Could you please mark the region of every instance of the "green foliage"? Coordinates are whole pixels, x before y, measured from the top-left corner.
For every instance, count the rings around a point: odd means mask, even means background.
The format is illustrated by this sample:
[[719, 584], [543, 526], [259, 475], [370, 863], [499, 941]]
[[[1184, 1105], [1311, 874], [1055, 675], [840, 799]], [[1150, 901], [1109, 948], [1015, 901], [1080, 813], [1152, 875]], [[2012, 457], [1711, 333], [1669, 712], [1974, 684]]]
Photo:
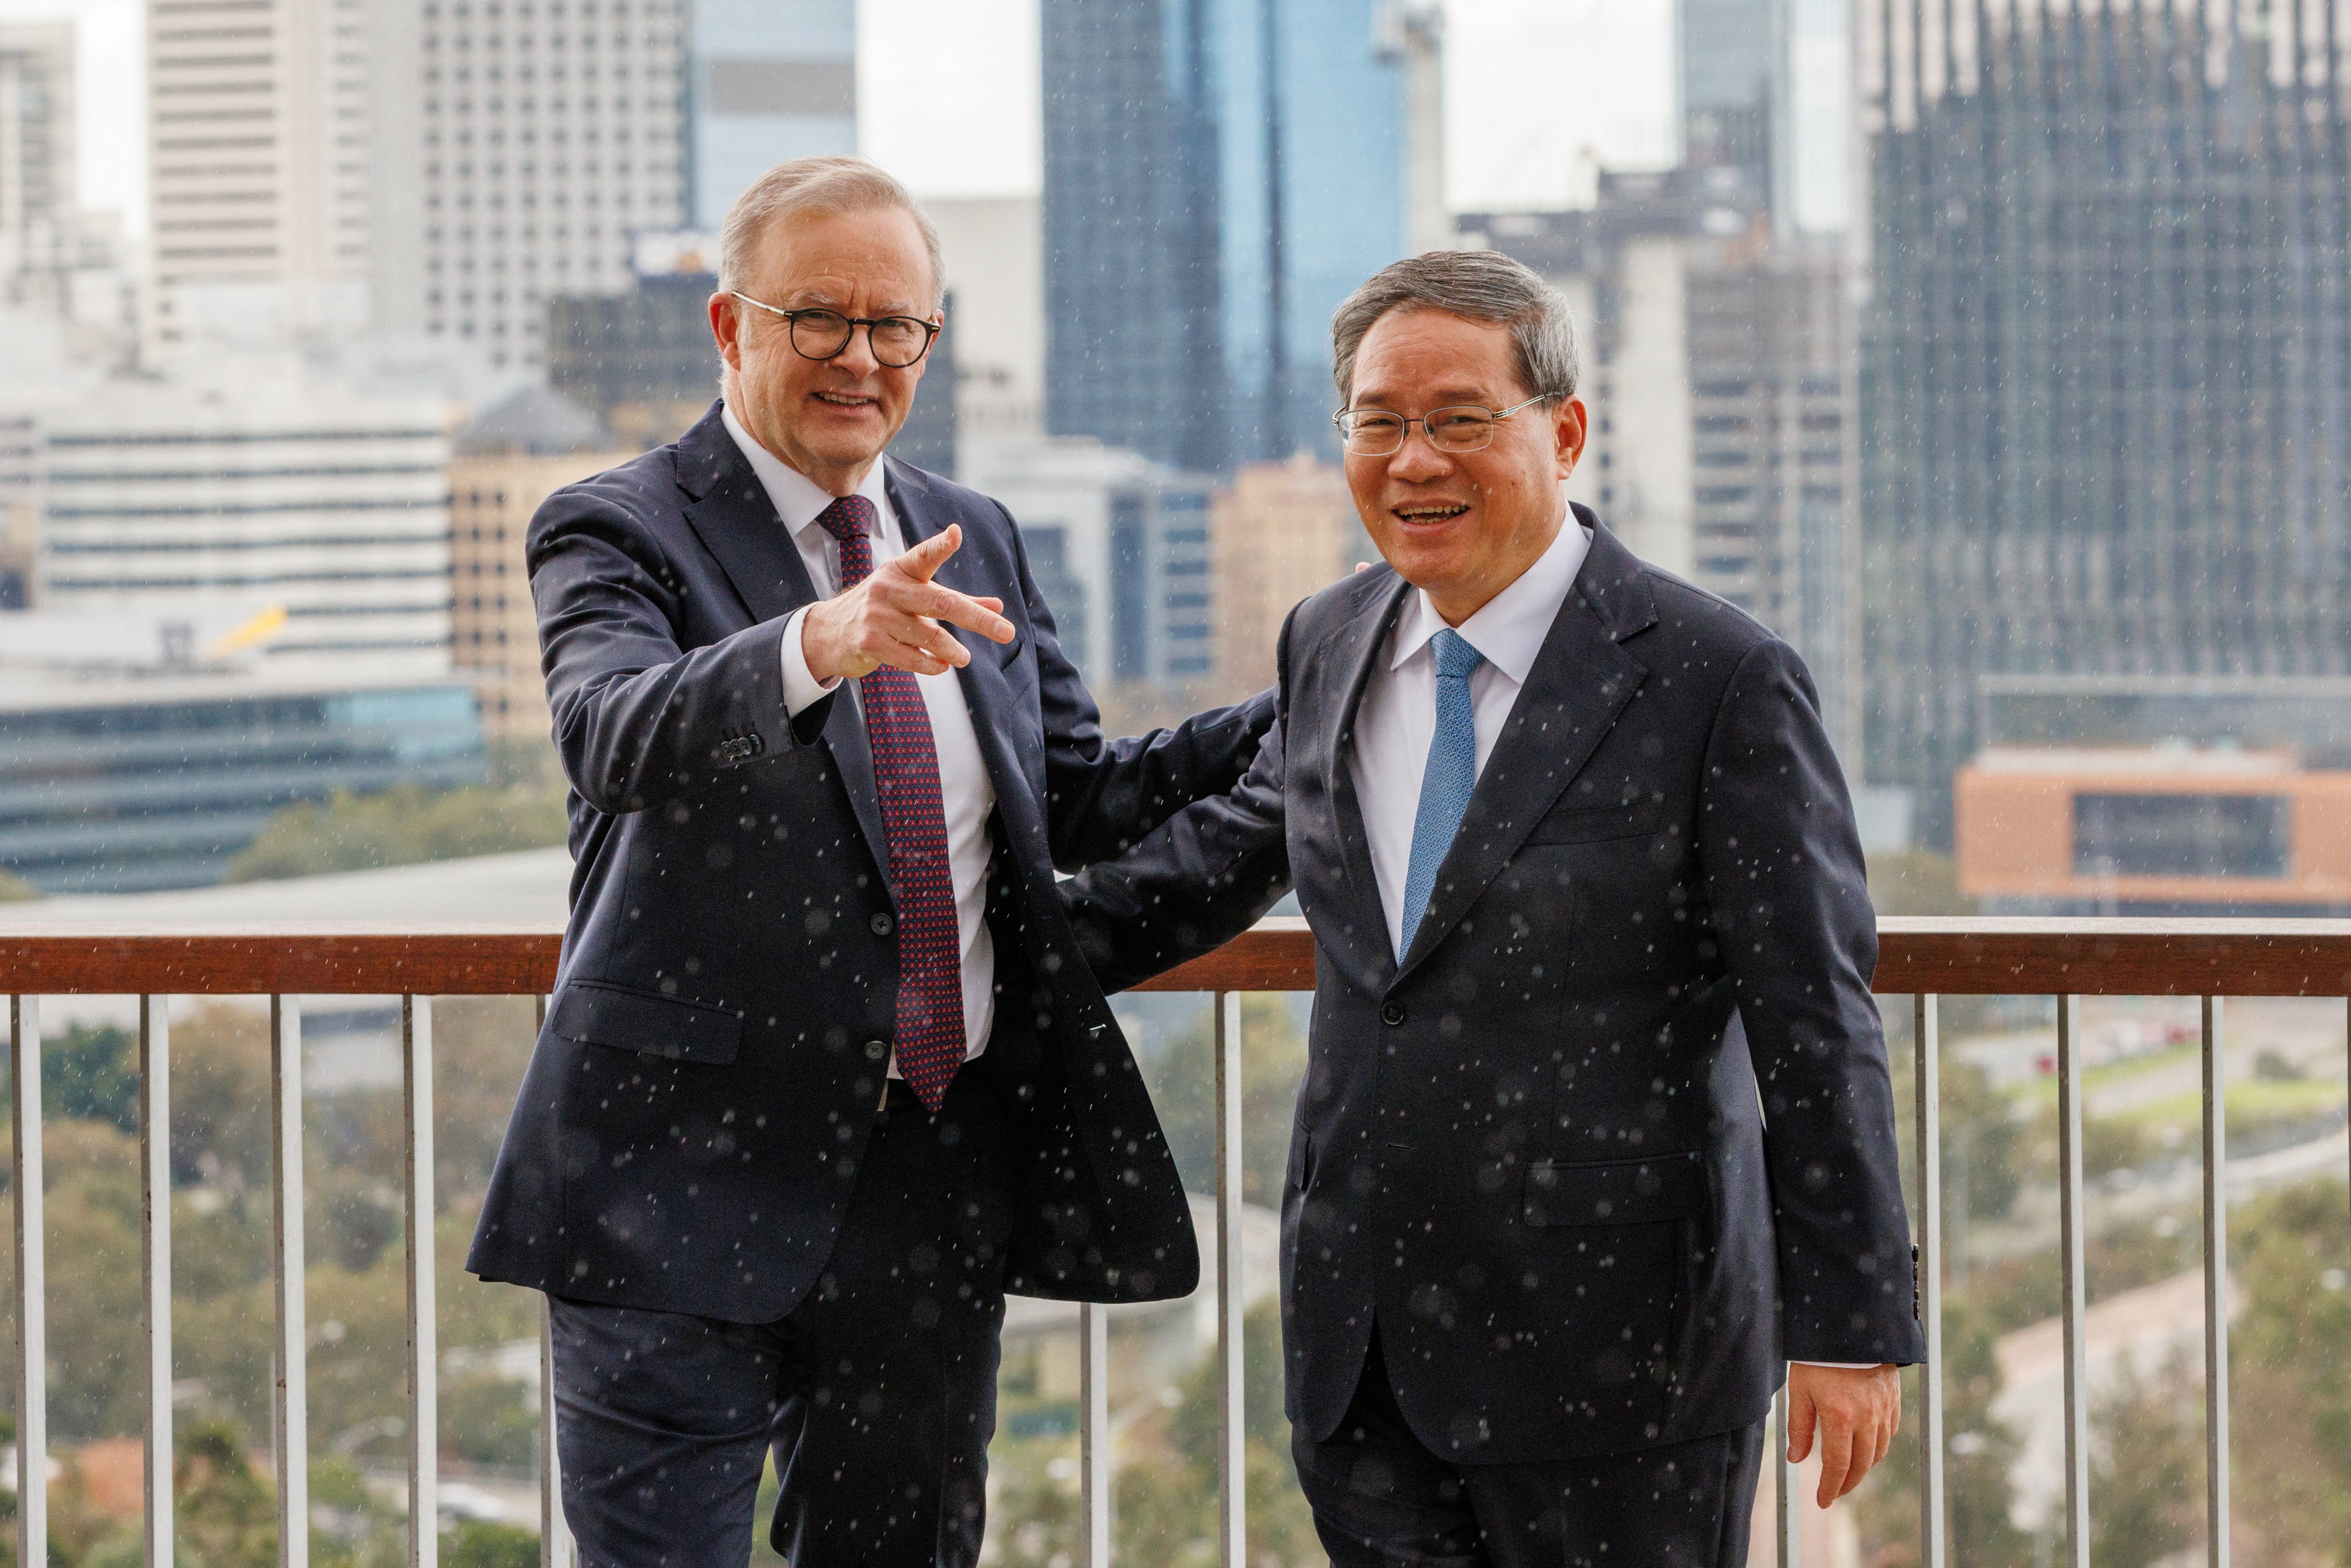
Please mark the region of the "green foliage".
[[2234, 1332], [2232, 1367], [2234, 1523], [2239, 1561], [2341, 1565], [2351, 1563], [2351, 1249], [2346, 1249], [2346, 1190], [2340, 1180], [2317, 1180], [2264, 1197], [2231, 1215], [2243, 1314]]
[[[1171, 1463], [1128, 1462], [1116, 1476], [1114, 1560], [1134, 1563], [1214, 1564], [1218, 1506], [1216, 1448], [1218, 1421], [1217, 1367], [1207, 1358], [1193, 1372], [1165, 1427]], [[1290, 1427], [1282, 1413], [1282, 1357], [1278, 1305], [1270, 1301], [1247, 1314], [1243, 1337], [1246, 1425], [1245, 1493], [1252, 1563], [1302, 1566], [1322, 1561], [1308, 1506], [1299, 1489], [1290, 1449]]]
[[225, 879], [232, 882], [274, 879], [444, 860], [563, 843], [568, 831], [563, 793], [545, 787], [467, 788], [434, 792], [415, 785], [404, 785], [366, 797], [340, 792], [327, 803], [293, 805], [273, 815], [252, 843], [231, 861]]
[[440, 1543], [440, 1562], [447, 1568], [535, 1568], [539, 1560], [539, 1540], [537, 1532], [511, 1525], [480, 1521], [465, 1521]]
[[[1242, 999], [1242, 1198], [1246, 1202], [1271, 1208], [1280, 1205], [1298, 1089], [1306, 1070], [1307, 1046], [1288, 998], [1278, 994], [1251, 994]], [[1173, 1155], [1188, 1190], [1214, 1191], [1214, 1019], [1204, 1007], [1200, 1019], [1142, 1064]]]
[[134, 1036], [123, 1029], [75, 1024], [59, 1038], [42, 1041], [42, 1080], [46, 1116], [107, 1123], [135, 1134], [139, 1119], [137, 1044]]
[[0, 903], [23, 902], [38, 899], [44, 895], [37, 887], [4, 869], [0, 869]]
[[1866, 857], [1866, 874], [1873, 904], [1880, 916], [1964, 915], [1977, 913], [1976, 901], [1959, 891], [1955, 862], [1950, 857], [1922, 850], [1882, 852]]
[[2199, 1538], [2202, 1521], [2203, 1438], [2200, 1392], [2183, 1357], [2151, 1379], [2143, 1378], [2126, 1355], [2112, 1379], [2094, 1398], [2090, 1492], [2096, 1500], [2090, 1553], [2093, 1568], [2146, 1568], [2184, 1550]]
[[[1955, 1298], [1946, 1308], [1944, 1385], [1947, 1443], [1945, 1475], [1951, 1568], [2026, 1568], [2034, 1562], [2032, 1542], [2009, 1519], [2009, 1472], [2020, 1455], [2020, 1438], [1991, 1412], [2002, 1385], [1994, 1352], [2000, 1330], [1989, 1315]], [[1864, 1542], [1873, 1548], [1864, 1558], [1876, 1568], [1914, 1568], [1919, 1560], [1917, 1542], [1918, 1445], [1915, 1439], [1915, 1413], [1918, 1407], [1917, 1373], [1912, 1368], [1904, 1374], [1905, 1432], [1853, 1500]]]

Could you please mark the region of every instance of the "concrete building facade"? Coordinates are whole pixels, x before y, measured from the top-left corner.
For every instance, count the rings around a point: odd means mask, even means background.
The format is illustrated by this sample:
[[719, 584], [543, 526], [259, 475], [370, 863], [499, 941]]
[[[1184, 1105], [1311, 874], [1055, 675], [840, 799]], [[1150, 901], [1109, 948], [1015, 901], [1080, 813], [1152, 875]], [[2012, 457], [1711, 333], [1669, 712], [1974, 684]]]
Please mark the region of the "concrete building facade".
[[292, 302], [293, 314], [323, 321], [365, 310], [371, 235], [371, 17], [367, 0], [147, 0], [147, 77], [151, 234], [162, 337], [181, 336], [191, 289], [272, 286]]
[[494, 739], [546, 735], [550, 726], [525, 546], [528, 522], [541, 502], [556, 489], [630, 460], [637, 451], [615, 446], [593, 416], [553, 393], [529, 388], [486, 413], [458, 434], [449, 468], [453, 660], [458, 671], [475, 683], [485, 733]]
[[[250, 625], [251, 652], [265, 664], [325, 662], [338, 666], [438, 677], [450, 668], [448, 432], [437, 401], [360, 395], [292, 381], [235, 383], [233, 391], [107, 382], [37, 414], [41, 517], [34, 591], [46, 610], [120, 619], [124, 624]], [[207, 650], [189, 644], [187, 657], [200, 663]]]
[[1357, 562], [1379, 559], [1357, 513], [1342, 468], [1301, 453], [1285, 462], [1248, 465], [1215, 494], [1209, 508], [1214, 640], [1217, 676], [1233, 691], [1255, 691], [1274, 684], [1276, 643], [1285, 618], [1299, 601], [1352, 571]]

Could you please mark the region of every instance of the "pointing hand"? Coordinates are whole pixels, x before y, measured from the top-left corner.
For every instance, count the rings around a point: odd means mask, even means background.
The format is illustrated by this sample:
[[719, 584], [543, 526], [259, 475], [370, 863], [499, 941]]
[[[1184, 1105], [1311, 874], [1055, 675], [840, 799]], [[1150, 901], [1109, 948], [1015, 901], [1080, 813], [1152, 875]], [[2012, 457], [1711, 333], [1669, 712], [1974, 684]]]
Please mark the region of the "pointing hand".
[[811, 607], [801, 622], [802, 650], [811, 673], [820, 682], [861, 677], [885, 664], [918, 674], [933, 674], [967, 664], [970, 653], [941, 623], [962, 627], [1003, 644], [1016, 636], [999, 598], [969, 596], [933, 582], [934, 574], [962, 543], [960, 525], [951, 527], [875, 570], [864, 581]]

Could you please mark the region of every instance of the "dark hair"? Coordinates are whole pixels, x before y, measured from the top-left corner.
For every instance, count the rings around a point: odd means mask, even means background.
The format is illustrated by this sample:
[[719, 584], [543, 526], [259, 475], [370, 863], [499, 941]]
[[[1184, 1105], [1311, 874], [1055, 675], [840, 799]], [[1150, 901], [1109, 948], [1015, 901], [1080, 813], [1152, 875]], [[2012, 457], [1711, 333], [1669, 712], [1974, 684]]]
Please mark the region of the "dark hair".
[[1526, 394], [1573, 397], [1579, 381], [1577, 351], [1566, 298], [1521, 262], [1493, 250], [1439, 250], [1397, 261], [1364, 282], [1333, 315], [1334, 376], [1343, 407], [1351, 400], [1354, 362], [1363, 340], [1375, 322], [1396, 308], [1426, 308], [1510, 329], [1515, 368]]

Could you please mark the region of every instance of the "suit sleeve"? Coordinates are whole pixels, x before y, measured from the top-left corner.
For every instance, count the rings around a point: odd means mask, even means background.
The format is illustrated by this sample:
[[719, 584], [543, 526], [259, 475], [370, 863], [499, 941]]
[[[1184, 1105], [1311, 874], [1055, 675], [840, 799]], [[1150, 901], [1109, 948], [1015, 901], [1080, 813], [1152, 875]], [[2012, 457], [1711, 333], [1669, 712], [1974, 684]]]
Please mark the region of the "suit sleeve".
[[1203, 798], [1178, 810], [1124, 854], [1087, 867], [1058, 886], [1067, 914], [1095, 977], [1106, 992], [1120, 991], [1225, 944], [1256, 923], [1290, 887], [1283, 807], [1290, 626], [1286, 622], [1280, 641], [1283, 678], [1272, 695], [1274, 712], [1245, 773], [1223, 794]]
[[1034, 637], [1046, 754], [1046, 813], [1053, 864], [1063, 873], [1124, 852], [1181, 808], [1196, 800], [1232, 789], [1250, 765], [1274, 716], [1275, 695], [1269, 690], [1235, 706], [1207, 710], [1175, 727], [1110, 741], [1102, 733], [1099, 710], [1081, 675], [1059, 645], [1056, 622], [1035, 581], [1019, 535], [1007, 513], [1021, 594]]
[[528, 559], [557, 746], [571, 785], [590, 806], [608, 814], [639, 811], [709, 787], [733, 766], [816, 739], [831, 706], [829, 696], [789, 719], [785, 708], [780, 639], [789, 618], [763, 622], [706, 646], [682, 651], [674, 631], [682, 589], [621, 495], [574, 486], [550, 496], [535, 515], [527, 538]]
[[1792, 1361], [1912, 1364], [1925, 1353], [1915, 1312], [1909, 1229], [1900, 1183], [1892, 1090], [1879, 1014], [1869, 988], [1876, 959], [1876, 925], [1848, 792], [1821, 720], [1813, 685], [1796, 653], [1775, 640], [1748, 652], [1719, 707], [1707, 751], [1698, 846], [1715, 930], [1761, 1087], [1775, 1225], [1782, 1352]]

